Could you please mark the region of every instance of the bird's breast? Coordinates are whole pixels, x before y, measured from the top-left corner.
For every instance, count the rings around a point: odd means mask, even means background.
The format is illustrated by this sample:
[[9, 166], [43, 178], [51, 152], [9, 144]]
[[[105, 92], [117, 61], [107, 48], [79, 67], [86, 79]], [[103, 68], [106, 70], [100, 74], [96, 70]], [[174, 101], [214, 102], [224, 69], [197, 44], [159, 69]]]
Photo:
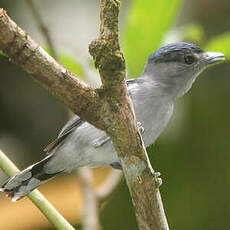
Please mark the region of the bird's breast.
[[143, 102], [143, 103], [138, 105], [138, 106], [134, 104], [137, 120], [137, 121], [142, 122], [141, 123], [144, 128], [144, 132], [142, 135], [144, 141], [146, 146], [153, 144], [167, 125], [172, 115], [173, 111], [173, 103], [166, 100], [156, 98], [155, 100], [147, 101]]

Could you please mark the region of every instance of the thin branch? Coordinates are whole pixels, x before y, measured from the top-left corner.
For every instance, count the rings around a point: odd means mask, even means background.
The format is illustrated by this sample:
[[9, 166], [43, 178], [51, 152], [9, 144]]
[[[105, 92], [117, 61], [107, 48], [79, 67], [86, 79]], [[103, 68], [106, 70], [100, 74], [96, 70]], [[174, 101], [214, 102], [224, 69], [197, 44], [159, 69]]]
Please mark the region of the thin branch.
[[57, 60], [58, 60], [58, 56], [56, 50], [54, 46], [54, 43], [49, 31], [48, 27], [47, 26], [44, 22], [40, 14], [40, 12], [38, 8], [33, 0], [26, 0], [26, 2], [38, 26], [43, 34], [50, 49], [51, 55]]
[[99, 199], [101, 200], [105, 198], [111, 194], [109, 193], [112, 193], [119, 183], [121, 179], [122, 175], [122, 171], [118, 170], [112, 170], [107, 177], [103, 184], [96, 189], [98, 190], [95, 191], [98, 198]]
[[99, 218], [99, 206], [98, 208], [99, 201], [94, 188], [93, 182], [93, 178], [92, 169], [91, 169], [87, 167], [82, 167], [84, 168], [79, 168], [78, 171], [81, 181], [83, 188], [84, 200], [83, 213], [82, 224], [83, 230], [98, 230], [100, 229]]
[[83, 230], [98, 230], [100, 229], [99, 218], [99, 204], [102, 199], [104, 199], [113, 191], [120, 181], [122, 173], [121, 171], [116, 170], [112, 170], [109, 174], [104, 182], [99, 188], [95, 189], [93, 183], [93, 176], [92, 169], [91, 169], [87, 167], [82, 167], [84, 168], [79, 168], [78, 171], [82, 183], [83, 189], [84, 200], [83, 215], [83, 219], [82, 224]]
[[[74, 230], [74, 229], [64, 218], [46, 199], [40, 192], [36, 189], [28, 195], [29, 199], [37, 206], [46, 217], [49, 221], [51, 223], [55, 226], [56, 229], [61, 230], [65, 229], [66, 230]], [[0, 150], [0, 168], [9, 176], [13, 176], [19, 172], [21, 172], [19, 170], [7, 156]]]

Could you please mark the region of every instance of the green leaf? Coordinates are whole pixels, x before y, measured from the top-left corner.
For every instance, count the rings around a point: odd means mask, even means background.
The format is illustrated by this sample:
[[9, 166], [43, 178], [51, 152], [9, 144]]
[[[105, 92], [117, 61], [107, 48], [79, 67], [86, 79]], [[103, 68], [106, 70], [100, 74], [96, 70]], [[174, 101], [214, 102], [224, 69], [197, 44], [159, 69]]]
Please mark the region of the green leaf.
[[124, 51], [127, 63], [129, 75], [136, 76], [140, 75], [143, 70], [147, 57], [155, 50], [161, 45], [162, 39], [165, 34], [174, 21], [175, 16], [178, 10], [181, 0], [135, 0], [128, 14], [127, 23], [124, 39]]
[[2, 51], [1, 49], [0, 51], [0, 55], [6, 57], [7, 57]]
[[220, 52], [224, 53], [227, 58], [229, 59], [230, 57], [230, 32], [226, 32], [220, 35], [216, 36], [208, 41], [205, 47], [205, 50], [208, 51], [213, 51]]

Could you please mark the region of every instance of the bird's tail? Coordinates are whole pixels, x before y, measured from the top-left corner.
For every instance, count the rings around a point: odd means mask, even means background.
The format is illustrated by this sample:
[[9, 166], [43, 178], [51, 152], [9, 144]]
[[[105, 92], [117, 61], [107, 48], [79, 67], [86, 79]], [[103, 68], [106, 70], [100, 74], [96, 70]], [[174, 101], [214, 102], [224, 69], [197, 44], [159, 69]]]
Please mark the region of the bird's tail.
[[35, 164], [30, 166], [17, 174], [11, 178], [5, 183], [0, 187], [0, 192], [5, 192], [6, 196], [10, 196], [11, 197], [13, 202], [14, 202], [22, 198], [39, 186], [58, 174], [60, 173], [60, 172], [49, 174], [45, 172], [44, 166], [49, 160], [52, 156], [51, 154], [39, 162]]

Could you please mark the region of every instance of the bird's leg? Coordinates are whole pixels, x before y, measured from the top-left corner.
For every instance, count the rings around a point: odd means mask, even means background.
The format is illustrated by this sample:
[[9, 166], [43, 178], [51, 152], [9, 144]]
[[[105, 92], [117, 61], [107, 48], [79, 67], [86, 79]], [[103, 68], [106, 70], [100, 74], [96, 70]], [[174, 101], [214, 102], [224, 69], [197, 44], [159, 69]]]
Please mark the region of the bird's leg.
[[141, 134], [143, 134], [145, 130], [144, 129], [144, 128], [141, 123], [142, 122], [137, 122], [137, 126]]
[[160, 172], [155, 172], [150, 163], [149, 164], [149, 165], [151, 172], [153, 176], [153, 178], [155, 182], [156, 188], [159, 188], [163, 183], [161, 176], [160, 178], [161, 174]]
[[[155, 172], [152, 167], [150, 163], [149, 161], [149, 163], [150, 169], [155, 181], [156, 187], [157, 188], [158, 188], [162, 185], [163, 181], [162, 183], [162, 178], [160, 178], [161, 174], [160, 172]], [[141, 123], [142, 122], [137, 122], [137, 126], [141, 134], [143, 134], [145, 130], [144, 129], [144, 128]]]
[[161, 174], [160, 172], [153, 172], [153, 176], [155, 181], [156, 188], [159, 188], [162, 184], [163, 182], [161, 176], [160, 178]]

